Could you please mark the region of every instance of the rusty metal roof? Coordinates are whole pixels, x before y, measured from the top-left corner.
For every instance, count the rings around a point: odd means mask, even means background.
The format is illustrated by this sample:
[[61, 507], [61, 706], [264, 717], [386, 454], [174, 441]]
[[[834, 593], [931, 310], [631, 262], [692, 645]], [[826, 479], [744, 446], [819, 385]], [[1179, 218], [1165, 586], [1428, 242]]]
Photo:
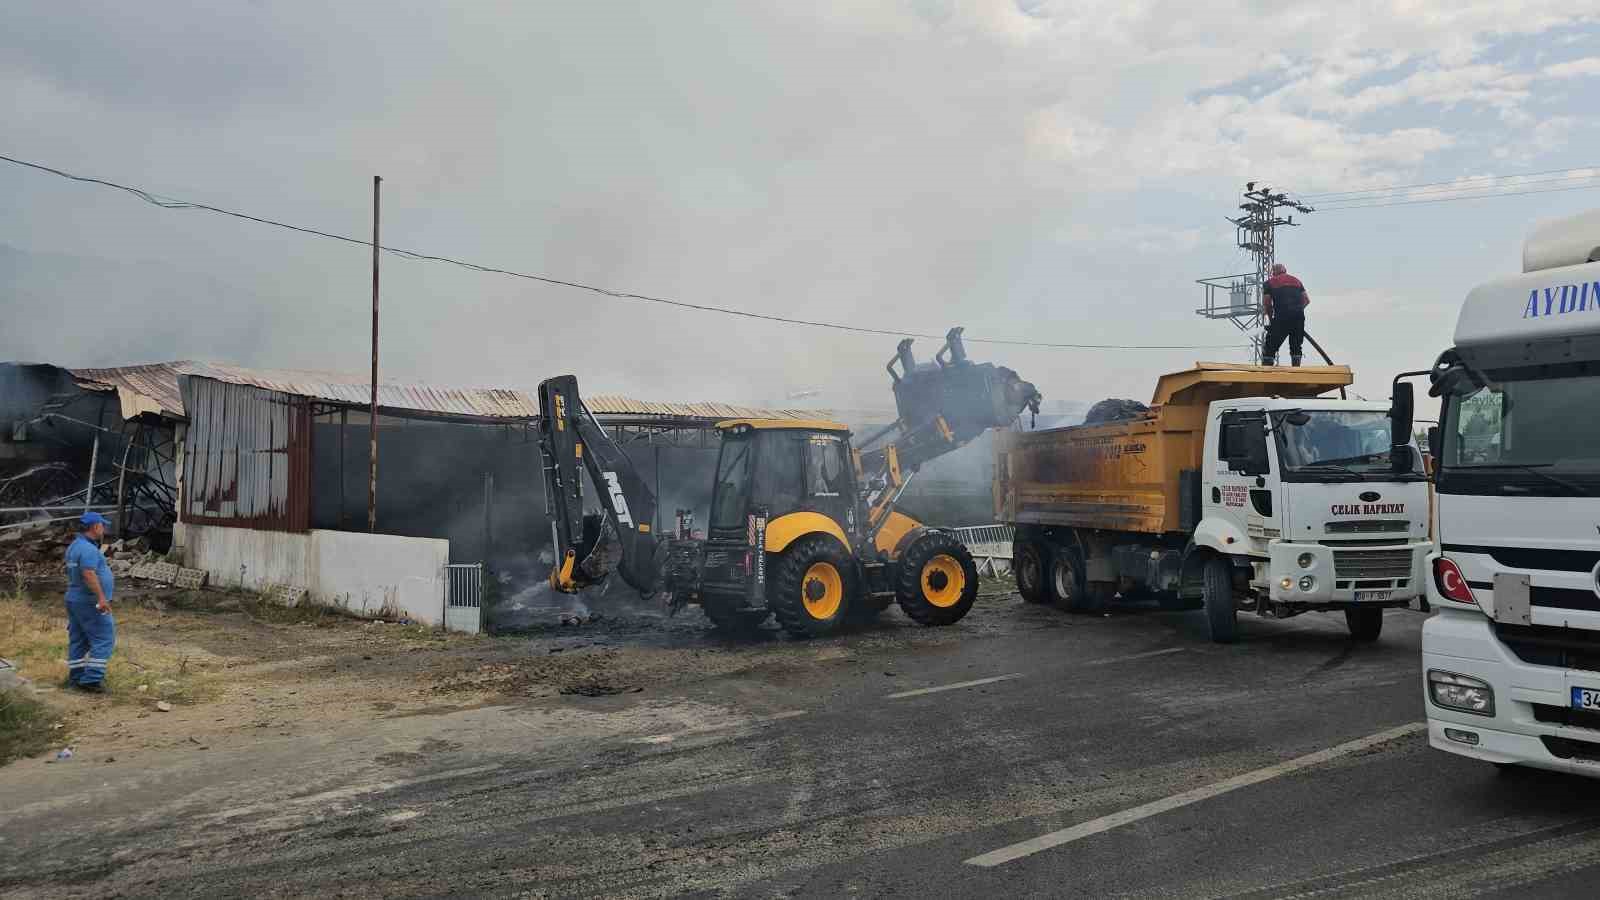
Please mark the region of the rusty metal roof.
[[[173, 362], [111, 368], [85, 368], [68, 370], [84, 389], [117, 392], [126, 419], [145, 412], [174, 417], [185, 417], [177, 376], [192, 375], [227, 383], [248, 385], [335, 403], [365, 406], [370, 402], [370, 387], [365, 375], [293, 370], [261, 369], [193, 361]], [[378, 404], [385, 409], [474, 418], [526, 420], [537, 417], [537, 400], [525, 391], [501, 388], [461, 389], [398, 381], [383, 381], [378, 386]], [[708, 422], [740, 418], [781, 419], [817, 419], [816, 410], [750, 408], [718, 403], [655, 403], [609, 394], [587, 396], [586, 405], [598, 416], [627, 416], [643, 418], [690, 419]]]
[[771, 409], [737, 406], [711, 402], [689, 403], [662, 403], [642, 401], [618, 395], [601, 394], [585, 396], [584, 403], [595, 415], [658, 416], [664, 418], [685, 418], [718, 421], [732, 419], [814, 419], [819, 415], [816, 410], [789, 409]]

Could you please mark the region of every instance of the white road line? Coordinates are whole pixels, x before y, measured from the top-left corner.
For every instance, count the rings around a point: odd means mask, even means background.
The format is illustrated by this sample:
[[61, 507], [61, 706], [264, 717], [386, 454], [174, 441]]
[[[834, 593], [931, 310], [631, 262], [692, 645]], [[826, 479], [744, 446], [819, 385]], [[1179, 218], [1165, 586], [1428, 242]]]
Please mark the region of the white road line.
[[988, 852], [966, 860], [967, 864], [983, 867], [995, 867], [1049, 849], [1242, 788], [1324, 763], [1394, 739], [1425, 730], [1426, 722], [1416, 722], [1394, 728], [1218, 782], [1125, 810]]
[[1090, 660], [1081, 664], [1085, 666], [1105, 665], [1142, 659], [1186, 651], [1187, 647], [1173, 647], [1165, 649], [1117, 657]]
[[924, 695], [946, 691], [985, 685], [1022, 677], [1022, 673], [1012, 673], [1004, 675], [926, 688], [905, 691], [886, 695], [884, 699], [898, 699]]

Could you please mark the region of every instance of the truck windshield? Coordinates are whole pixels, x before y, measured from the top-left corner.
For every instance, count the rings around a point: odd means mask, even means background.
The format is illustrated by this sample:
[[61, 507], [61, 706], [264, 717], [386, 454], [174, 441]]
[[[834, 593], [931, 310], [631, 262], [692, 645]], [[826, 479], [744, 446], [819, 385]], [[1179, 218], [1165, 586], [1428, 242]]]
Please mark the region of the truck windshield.
[[1500, 495], [1600, 496], [1600, 418], [1593, 414], [1594, 397], [1600, 389], [1600, 375], [1583, 366], [1491, 374], [1485, 385], [1470, 385], [1445, 400], [1440, 492]]
[[1275, 417], [1280, 459], [1286, 472], [1298, 472], [1305, 475], [1322, 474], [1345, 477], [1392, 476], [1390, 463], [1391, 441], [1390, 421], [1386, 413], [1375, 411], [1304, 410], [1301, 416]]
[[719, 455], [709, 527], [714, 530], [744, 528], [750, 482], [749, 471], [753, 456], [753, 434], [725, 437]]

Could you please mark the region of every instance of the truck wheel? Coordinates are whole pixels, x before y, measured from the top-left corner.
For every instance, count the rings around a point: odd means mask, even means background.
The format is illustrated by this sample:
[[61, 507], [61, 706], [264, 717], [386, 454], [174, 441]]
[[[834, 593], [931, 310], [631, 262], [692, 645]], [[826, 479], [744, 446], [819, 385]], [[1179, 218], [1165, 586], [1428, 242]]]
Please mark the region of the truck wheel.
[[857, 591], [854, 563], [836, 539], [824, 534], [813, 534], [794, 541], [779, 557], [768, 587], [768, 604], [786, 632], [795, 637], [822, 636], [836, 631], [846, 622]]
[[736, 601], [720, 598], [709, 598], [702, 599], [702, 610], [717, 630], [731, 636], [747, 636], [755, 633], [770, 615], [770, 611], [765, 609], [749, 609], [736, 606]]
[[1105, 599], [1102, 592], [1091, 591], [1085, 577], [1085, 568], [1081, 551], [1076, 547], [1057, 547], [1050, 552], [1046, 583], [1046, 588], [1052, 602], [1073, 612], [1093, 612], [1102, 609]]
[[1349, 608], [1345, 610], [1347, 625], [1353, 640], [1360, 642], [1372, 642], [1378, 639], [1382, 631], [1384, 610], [1380, 607], [1366, 607], [1364, 608]]
[[1045, 555], [1039, 543], [1023, 538], [1014, 539], [1012, 559], [1013, 572], [1018, 592], [1026, 603], [1045, 603], [1051, 600], [1045, 586]]
[[1237, 639], [1237, 608], [1233, 590], [1232, 567], [1228, 560], [1220, 556], [1213, 556], [1204, 563], [1203, 578], [1203, 601], [1211, 640], [1216, 643], [1234, 643]]
[[925, 626], [944, 626], [954, 624], [969, 612], [977, 597], [978, 579], [976, 565], [969, 550], [953, 536], [944, 532], [932, 531], [915, 540], [900, 557], [895, 599], [908, 617]]

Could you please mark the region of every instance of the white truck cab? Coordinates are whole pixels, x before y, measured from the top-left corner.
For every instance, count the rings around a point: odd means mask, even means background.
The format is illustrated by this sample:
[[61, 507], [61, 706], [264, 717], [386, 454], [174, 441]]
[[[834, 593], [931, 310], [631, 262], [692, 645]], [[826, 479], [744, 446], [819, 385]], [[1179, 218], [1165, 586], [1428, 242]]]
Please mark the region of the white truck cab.
[[1540, 225], [1524, 245], [1524, 274], [1483, 284], [1469, 293], [1461, 309], [1452, 349], [1441, 355], [1431, 374], [1433, 393], [1442, 397], [1440, 426], [1429, 437], [1437, 462], [1435, 516], [1439, 551], [1430, 559], [1429, 598], [1437, 610], [1423, 629], [1423, 686], [1432, 747], [1481, 760], [1600, 776], [1600, 413], [1600, 211]]
[[[1434, 549], [1428, 537], [1428, 486], [1416, 448], [1406, 445], [1400, 466], [1392, 463], [1392, 409], [1386, 404], [1326, 398], [1299, 399], [1250, 398], [1212, 402], [1206, 431], [1209, 461], [1202, 474], [1202, 517], [1193, 542], [1249, 565], [1251, 594], [1260, 598], [1259, 611], [1283, 615], [1318, 609], [1351, 611], [1351, 631], [1381, 627], [1381, 609], [1404, 605], [1423, 595], [1427, 555]], [[1267, 458], [1251, 461], [1251, 447], [1261, 445]]]

